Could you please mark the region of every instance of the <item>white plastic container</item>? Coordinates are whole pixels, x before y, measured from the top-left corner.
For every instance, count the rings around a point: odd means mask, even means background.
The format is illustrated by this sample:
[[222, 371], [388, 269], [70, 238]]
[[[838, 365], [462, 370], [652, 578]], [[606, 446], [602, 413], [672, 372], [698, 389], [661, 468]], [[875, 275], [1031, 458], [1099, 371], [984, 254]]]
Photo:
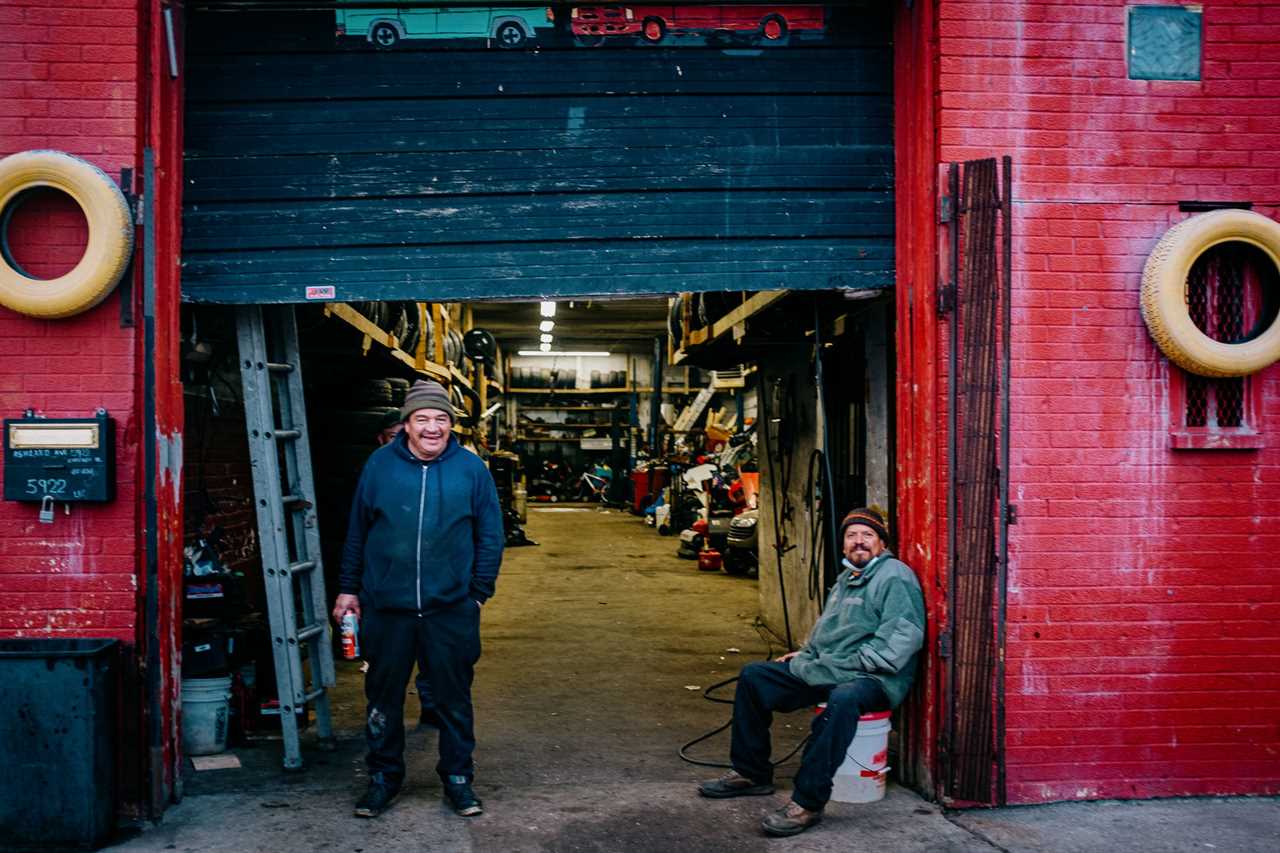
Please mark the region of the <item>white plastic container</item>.
[[181, 684], [182, 698], [182, 739], [184, 754], [189, 755], [204, 755], [220, 753], [226, 749], [229, 715], [229, 703], [232, 678], [228, 677], [183, 679]]
[[887, 774], [890, 769], [887, 765], [888, 751], [888, 737], [891, 727], [889, 711], [860, 716], [855, 736], [847, 752], [845, 760], [835, 774], [831, 799], [842, 803], [866, 803], [880, 801], [885, 795]]
[[527, 524], [527, 505], [528, 501], [527, 492], [527, 488], [523, 485], [517, 485], [513, 491], [513, 507], [520, 523]]

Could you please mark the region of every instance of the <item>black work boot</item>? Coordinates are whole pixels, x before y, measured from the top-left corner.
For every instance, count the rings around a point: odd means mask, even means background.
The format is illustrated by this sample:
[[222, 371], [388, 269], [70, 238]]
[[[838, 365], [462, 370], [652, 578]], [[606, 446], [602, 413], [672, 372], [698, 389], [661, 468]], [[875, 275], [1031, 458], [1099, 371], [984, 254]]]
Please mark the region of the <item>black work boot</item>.
[[445, 795], [456, 814], [465, 817], [477, 816], [483, 813], [483, 806], [481, 801], [474, 792], [470, 782], [463, 776], [451, 776], [444, 786]]
[[380, 773], [375, 773], [370, 780], [367, 791], [356, 803], [354, 814], [359, 817], [370, 818], [376, 817], [387, 809], [398, 792], [398, 786], [391, 786]]
[[730, 771], [719, 778], [701, 783], [698, 788], [699, 795], [710, 798], [727, 798], [743, 796], [769, 795], [775, 791], [771, 783], [758, 783], [742, 775], [736, 771]]
[[796, 835], [819, 823], [823, 814], [821, 810], [808, 810], [791, 800], [788, 804], [764, 817], [761, 825], [764, 832], [768, 835], [782, 837]]

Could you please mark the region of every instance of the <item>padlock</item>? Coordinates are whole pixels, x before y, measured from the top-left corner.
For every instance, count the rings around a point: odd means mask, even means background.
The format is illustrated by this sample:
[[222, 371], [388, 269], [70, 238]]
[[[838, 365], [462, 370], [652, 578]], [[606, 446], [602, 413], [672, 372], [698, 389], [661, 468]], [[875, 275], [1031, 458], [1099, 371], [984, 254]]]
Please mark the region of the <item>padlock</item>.
[[53, 524], [55, 514], [54, 499], [47, 495], [42, 498], [41, 507], [38, 518], [41, 523], [49, 524]]

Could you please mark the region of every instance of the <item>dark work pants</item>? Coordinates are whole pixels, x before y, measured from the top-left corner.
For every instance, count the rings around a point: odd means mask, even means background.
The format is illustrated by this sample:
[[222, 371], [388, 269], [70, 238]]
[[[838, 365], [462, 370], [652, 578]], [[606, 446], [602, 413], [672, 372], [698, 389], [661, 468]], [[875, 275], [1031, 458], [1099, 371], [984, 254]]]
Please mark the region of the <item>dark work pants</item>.
[[447, 783], [451, 777], [473, 778], [474, 722], [471, 695], [474, 666], [480, 655], [479, 617], [480, 605], [469, 599], [448, 608], [420, 615], [410, 612], [364, 610], [360, 636], [361, 650], [369, 665], [364, 686], [368, 703], [366, 726], [368, 752], [366, 760], [371, 776], [381, 773], [385, 783], [398, 790], [405, 776], [405, 734], [403, 714], [407, 688], [415, 662], [421, 658], [427, 662], [426, 674], [440, 721], [438, 775]]
[[876, 680], [868, 677], [837, 685], [812, 686], [791, 674], [787, 662], [753, 662], [742, 669], [736, 690], [732, 725], [731, 762], [736, 772], [761, 784], [772, 783], [770, 727], [773, 711], [790, 712], [826, 701], [827, 708], [812, 720], [810, 738], [804, 749], [800, 768], [795, 777], [793, 801], [809, 810], [821, 810], [830, 798], [834, 775], [844, 760], [857, 729], [859, 716], [890, 709], [888, 698]]
[[431, 693], [429, 671], [429, 664], [423, 656], [418, 662], [418, 673], [415, 679], [415, 686], [423, 713], [434, 708], [434, 701]]

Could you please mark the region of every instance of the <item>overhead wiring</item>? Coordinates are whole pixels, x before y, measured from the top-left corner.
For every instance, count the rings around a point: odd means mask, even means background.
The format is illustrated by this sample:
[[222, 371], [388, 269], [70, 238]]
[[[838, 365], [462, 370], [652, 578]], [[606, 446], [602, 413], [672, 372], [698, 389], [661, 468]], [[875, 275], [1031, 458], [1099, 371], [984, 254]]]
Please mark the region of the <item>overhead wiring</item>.
[[[782, 525], [790, 512], [781, 505], [789, 500], [788, 493], [791, 469], [790, 448], [788, 439], [790, 426], [789, 421], [793, 414], [785, 403], [791, 399], [780, 379], [774, 379], [773, 388], [759, 395], [765, 427], [760, 433], [762, 445], [768, 467], [774, 539], [773, 546], [776, 556], [778, 579], [784, 624], [785, 636], [788, 650], [795, 648], [790, 625], [783, 560], [784, 554], [796, 546], [786, 545]], [[781, 491], [774, 461], [774, 450], [779, 456], [777, 468], [783, 469]], [[769, 441], [771, 433], [775, 440]]]

